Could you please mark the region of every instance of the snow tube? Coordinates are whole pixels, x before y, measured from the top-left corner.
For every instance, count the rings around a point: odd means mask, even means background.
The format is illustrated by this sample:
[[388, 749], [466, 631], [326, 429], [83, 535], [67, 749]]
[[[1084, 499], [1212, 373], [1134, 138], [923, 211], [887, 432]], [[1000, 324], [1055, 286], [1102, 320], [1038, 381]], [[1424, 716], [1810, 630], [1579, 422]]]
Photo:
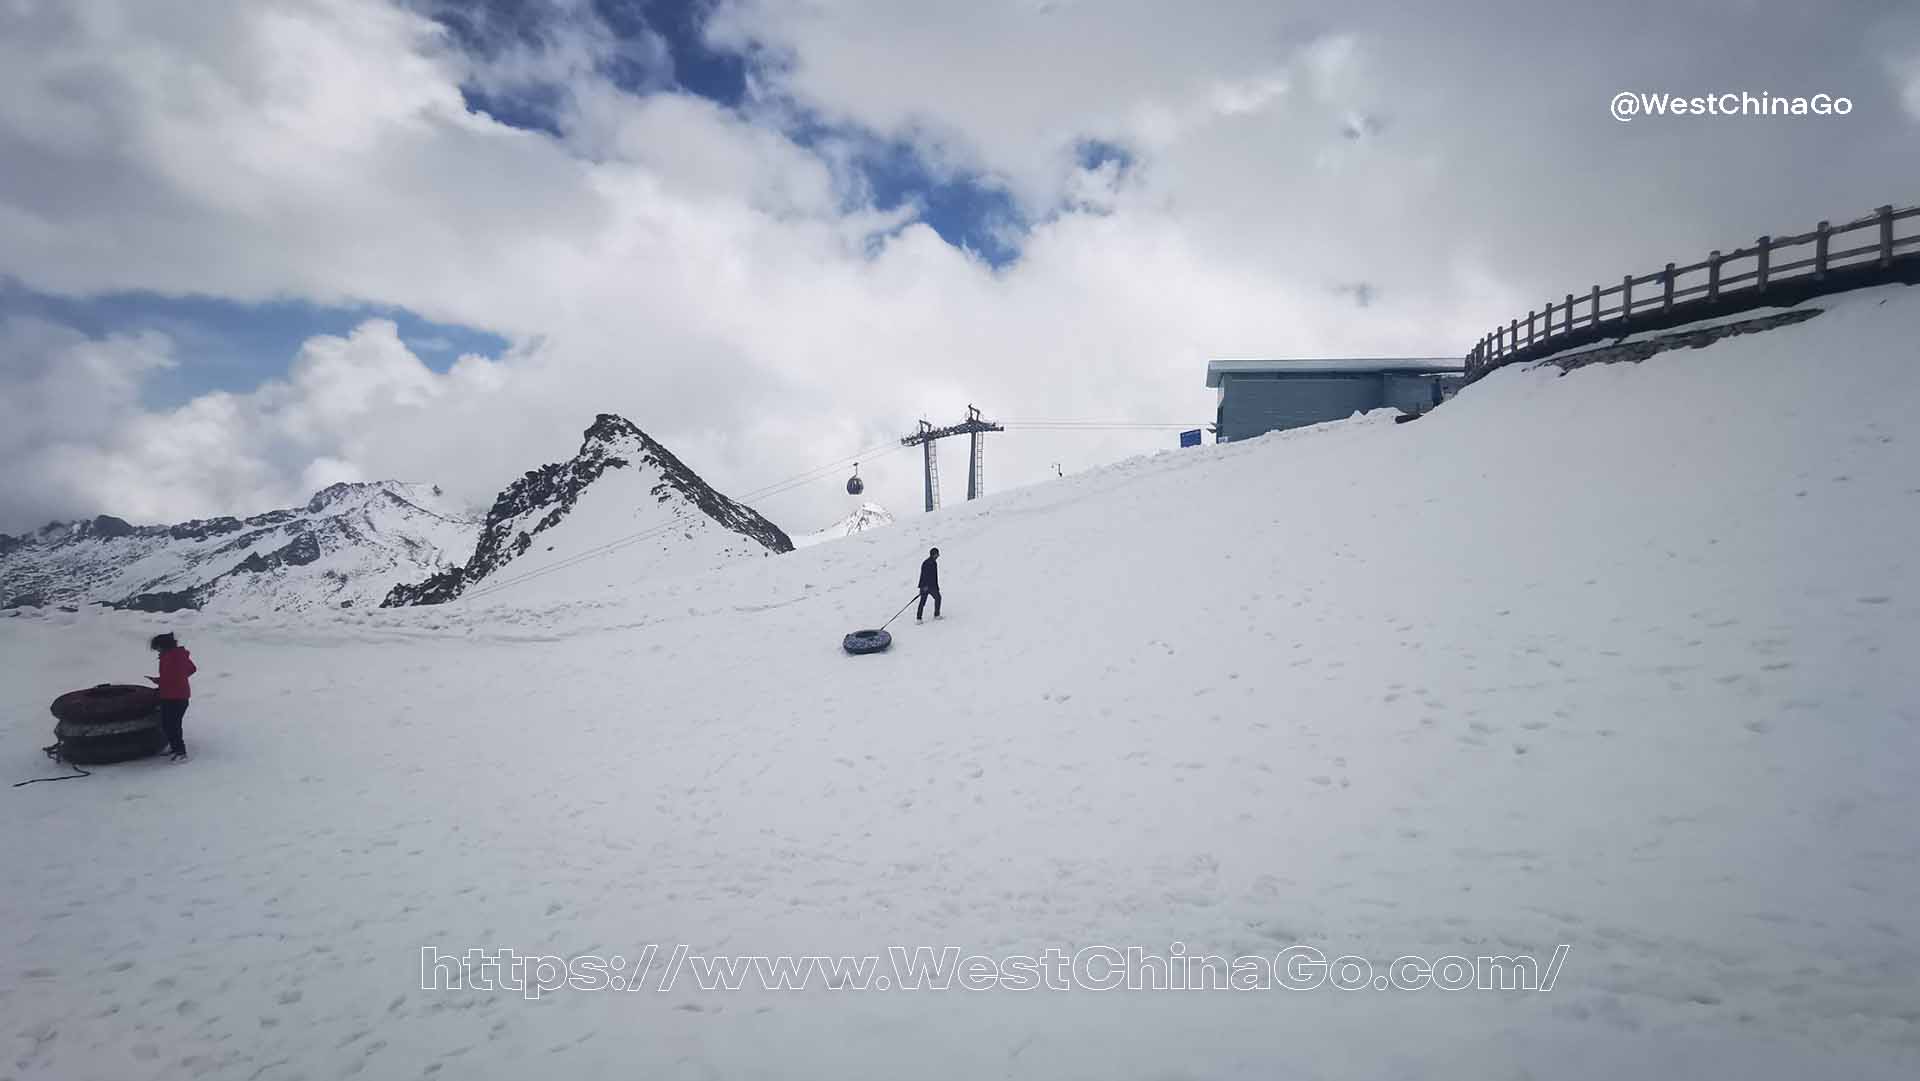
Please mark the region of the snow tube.
[[128, 685], [103, 684], [59, 696], [49, 708], [57, 720], [55, 734], [61, 759], [80, 765], [120, 762], [155, 755], [168, 744], [159, 719], [159, 700], [156, 688]]
[[156, 719], [145, 722], [131, 721], [92, 725], [72, 726], [63, 721], [56, 729], [60, 758], [76, 765], [106, 764], [144, 758], [157, 754], [168, 746], [168, 740]]
[[81, 740], [108, 739], [135, 735], [153, 731], [163, 731], [158, 713], [128, 721], [92, 723], [64, 721], [57, 723], [54, 736], [64, 743]]
[[69, 692], [56, 698], [49, 708], [58, 721], [84, 724], [131, 721], [157, 712], [159, 699], [156, 688], [131, 685], [103, 684], [87, 689]]
[[891, 643], [891, 634], [883, 629], [878, 630], [861, 630], [846, 635], [843, 640], [843, 649], [850, 654], [864, 654], [881, 652], [889, 648]]

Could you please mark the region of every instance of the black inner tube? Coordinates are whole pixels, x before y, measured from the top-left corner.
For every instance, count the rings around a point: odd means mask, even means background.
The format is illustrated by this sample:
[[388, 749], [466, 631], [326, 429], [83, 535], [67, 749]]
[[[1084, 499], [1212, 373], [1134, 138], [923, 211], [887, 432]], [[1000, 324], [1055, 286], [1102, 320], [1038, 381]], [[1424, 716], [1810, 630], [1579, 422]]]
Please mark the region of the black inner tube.
[[105, 684], [101, 684], [81, 692], [86, 696], [92, 698], [103, 698], [120, 697], [135, 693], [143, 693], [146, 689], [137, 686]]

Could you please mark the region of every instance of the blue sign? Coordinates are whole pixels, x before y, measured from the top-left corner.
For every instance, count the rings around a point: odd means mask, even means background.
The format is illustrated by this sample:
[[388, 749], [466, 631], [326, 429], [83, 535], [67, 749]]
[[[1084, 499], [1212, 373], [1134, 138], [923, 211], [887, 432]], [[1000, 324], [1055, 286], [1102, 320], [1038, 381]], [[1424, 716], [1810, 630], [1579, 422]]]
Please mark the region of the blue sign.
[[1181, 432], [1179, 438], [1179, 446], [1183, 448], [1200, 446], [1202, 442], [1202, 429], [1194, 429]]

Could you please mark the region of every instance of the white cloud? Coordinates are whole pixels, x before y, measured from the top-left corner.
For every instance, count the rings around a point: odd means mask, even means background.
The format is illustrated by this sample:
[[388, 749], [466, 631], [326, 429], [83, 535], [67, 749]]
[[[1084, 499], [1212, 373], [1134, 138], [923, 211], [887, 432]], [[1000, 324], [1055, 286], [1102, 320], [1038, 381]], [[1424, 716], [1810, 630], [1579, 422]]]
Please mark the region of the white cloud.
[[[1204, 419], [1213, 407], [1200, 375], [1208, 355], [1461, 352], [1490, 322], [1591, 281], [1888, 201], [1920, 167], [1897, 83], [1846, 120], [1615, 124], [1604, 111], [1614, 89], [1737, 90], [1764, 70], [1772, 87], [1847, 90], [1883, 56], [1913, 52], [1912, 26], [1846, 7], [1739, 20], [1710, 4], [1584, 10], [1486, 2], [1457, 5], [1059, 3], [725, 2], [715, 16], [713, 39], [787, 58], [753, 75], [761, 95], [737, 112], [680, 94], [627, 95], [594, 73], [612, 43], [590, 23], [475, 60], [418, 11], [371, 0], [267, 0], [238, 6], [167, 0], [20, 0], [0, 8], [0, 272], [44, 292], [79, 295], [118, 289], [401, 305], [433, 320], [496, 329], [516, 344], [499, 362], [469, 357], [437, 376], [381, 321], [303, 347], [281, 380], [159, 411], [141, 404], [142, 376], [194, 356], [159, 339], [14, 326], [0, 341], [0, 392], [54, 411], [91, 393], [116, 420], [33, 451], [0, 497], [0, 529], [101, 510], [154, 520], [295, 502], [320, 477], [406, 475], [483, 497], [525, 468], [567, 454], [594, 411], [625, 412], [722, 485], [739, 491], [901, 434], [916, 417], [955, 418], [969, 400], [1000, 416]], [[997, 271], [863, 201], [858, 130], [800, 143], [782, 132], [800, 114], [911, 142], [938, 169], [1003, 178], [1037, 222], [1016, 265]], [[1009, 433], [990, 442], [989, 483], [996, 488], [1167, 439]], [[562, 80], [565, 139], [510, 129], [464, 110], [461, 82], [505, 87]], [[872, 493], [897, 509], [917, 504], [917, 465], [899, 454], [862, 465]], [[831, 482], [766, 508], [798, 530], [835, 518], [839, 499]], [[1076, 153], [1089, 138], [1124, 145], [1132, 160], [1081, 169]], [[76, 375], [47, 376], [48, 358], [85, 357]], [[1376, 290], [1365, 308], [1337, 289], [1358, 281]]]
[[1913, 120], [1920, 121], [1920, 52], [1909, 57], [1891, 62], [1889, 66], [1890, 75], [1898, 92], [1902, 106]]
[[492, 396], [500, 386], [493, 362], [466, 357], [444, 376], [433, 373], [401, 343], [392, 321], [368, 320], [346, 337], [321, 336], [308, 340], [285, 379], [270, 381], [248, 394], [204, 394], [175, 409], [152, 409], [141, 404], [141, 383], [149, 374], [176, 364], [172, 341], [159, 334], [95, 338], [40, 320], [13, 319], [0, 327], [0, 456], [15, 464], [0, 484], [0, 500], [20, 527], [88, 508], [144, 522], [165, 522], [230, 513], [246, 514], [293, 504], [328, 483], [368, 477], [361, 462], [384, 459], [383, 440], [435, 420], [435, 411], [449, 399]]
[[300, 486], [303, 490], [317, 492], [336, 483], [351, 483], [379, 479], [367, 477], [354, 463], [335, 458], [322, 456], [314, 459], [302, 470]]

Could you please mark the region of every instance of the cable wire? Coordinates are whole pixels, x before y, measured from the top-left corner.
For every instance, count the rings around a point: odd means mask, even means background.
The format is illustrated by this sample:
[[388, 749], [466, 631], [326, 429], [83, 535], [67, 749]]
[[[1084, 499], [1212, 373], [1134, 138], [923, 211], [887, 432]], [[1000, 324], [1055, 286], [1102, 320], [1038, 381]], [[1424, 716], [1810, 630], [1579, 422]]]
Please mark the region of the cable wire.
[[[682, 523], [669, 522], [634, 532], [571, 555], [539, 569], [477, 587], [462, 594], [465, 599], [486, 596], [525, 582], [572, 567], [680, 528]], [[741, 504], [768, 499], [796, 489], [859, 461], [873, 459], [905, 449], [897, 440], [867, 448], [731, 498]], [[1119, 430], [1188, 430], [1206, 425], [1109, 420], [1083, 420], [1035, 420], [1002, 422], [1002, 427], [1010, 430], [1055, 431]]]
[[1001, 422], [1003, 427], [1009, 430], [1187, 430], [1197, 427], [1206, 427], [1205, 422], [1151, 422], [1120, 420], [1077, 419], [1043, 419], [1039, 420], [1021, 420]]

